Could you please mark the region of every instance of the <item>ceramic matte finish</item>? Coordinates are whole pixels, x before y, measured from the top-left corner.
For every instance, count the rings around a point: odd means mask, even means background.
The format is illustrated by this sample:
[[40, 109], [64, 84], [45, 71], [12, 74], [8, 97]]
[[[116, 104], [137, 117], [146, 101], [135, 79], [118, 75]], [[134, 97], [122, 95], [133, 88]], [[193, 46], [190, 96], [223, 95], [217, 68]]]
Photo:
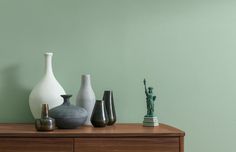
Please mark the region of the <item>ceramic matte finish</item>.
[[90, 119], [91, 117], [92, 112], [94, 107], [95, 101], [96, 100], [94, 92], [91, 85], [90, 75], [82, 75], [81, 78], [81, 84], [80, 89], [77, 96], [76, 103], [77, 106], [80, 106], [86, 109], [88, 113], [88, 117], [85, 123], [87, 125], [91, 125]]
[[56, 79], [53, 73], [52, 66], [52, 59], [53, 53], [45, 53], [45, 74], [41, 81], [34, 87], [30, 94], [29, 99], [29, 103], [30, 109], [35, 119], [36, 118], [40, 118], [41, 112], [41, 105], [44, 104], [48, 104], [50, 108], [53, 108], [63, 103], [63, 99], [59, 96], [62, 94], [65, 94], [65, 91]]
[[[42, 76], [43, 71], [42, 56], [45, 50], [52, 50], [55, 54], [53, 71], [57, 79], [66, 91], [76, 95], [80, 85], [80, 75], [84, 73], [91, 73], [93, 89], [97, 97], [102, 98], [104, 90], [112, 88], [114, 92], [117, 118], [117, 123], [141, 123], [146, 112], [145, 98], [142, 81], [145, 77], [155, 89], [159, 101], [155, 106], [156, 113], [160, 122], [170, 124], [186, 131], [185, 152], [202, 152], [204, 147], [204, 152], [235, 152], [236, 122], [236, 95], [236, 45], [235, 41], [236, 33], [236, 0], [231, 0], [0, 0], [0, 122], [34, 123], [28, 104], [29, 93]], [[75, 103], [75, 95], [70, 102]]]
[[50, 116], [56, 120], [56, 126], [61, 129], [72, 129], [77, 128], [84, 124], [87, 118], [88, 114], [86, 110], [85, 109], [71, 104], [69, 100], [72, 95], [62, 95], [60, 96], [64, 98], [64, 100], [63, 104], [50, 110], [49, 111], [49, 116]]

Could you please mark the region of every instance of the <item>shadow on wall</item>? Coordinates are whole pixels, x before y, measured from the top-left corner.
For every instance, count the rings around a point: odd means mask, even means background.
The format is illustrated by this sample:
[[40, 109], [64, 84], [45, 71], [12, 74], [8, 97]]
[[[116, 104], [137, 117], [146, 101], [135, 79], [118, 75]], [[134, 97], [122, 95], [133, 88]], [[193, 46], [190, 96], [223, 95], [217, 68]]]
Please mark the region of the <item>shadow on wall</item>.
[[0, 71], [0, 118], [0, 122], [9, 123], [14, 122], [18, 123], [31, 122], [33, 121], [33, 117], [30, 111], [28, 102], [28, 98], [31, 90], [29, 89], [24, 88], [19, 81], [19, 72], [20, 66], [18, 65], [12, 65]]

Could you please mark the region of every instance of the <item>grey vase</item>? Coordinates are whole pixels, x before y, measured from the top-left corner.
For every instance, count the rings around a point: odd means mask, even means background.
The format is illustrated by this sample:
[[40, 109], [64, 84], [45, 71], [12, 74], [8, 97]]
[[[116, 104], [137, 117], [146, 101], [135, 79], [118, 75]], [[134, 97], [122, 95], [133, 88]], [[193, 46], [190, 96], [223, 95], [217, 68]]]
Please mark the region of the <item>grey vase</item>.
[[96, 100], [95, 105], [92, 112], [91, 118], [90, 120], [93, 126], [96, 127], [104, 127], [106, 126], [108, 122], [106, 109], [105, 104], [103, 100]]
[[72, 95], [62, 95], [60, 96], [64, 98], [64, 103], [61, 105], [50, 110], [49, 111], [49, 116], [50, 116], [55, 119], [56, 123], [56, 126], [61, 129], [70, 129], [77, 128], [84, 124], [86, 120], [88, 115], [87, 111], [83, 108], [73, 105], [71, 105], [69, 99]]
[[107, 114], [108, 118], [107, 118], [108, 120], [108, 124], [106, 125], [113, 125], [116, 121], [116, 114], [115, 109], [113, 96], [113, 92], [109, 90], [105, 90], [107, 91], [104, 91], [103, 99], [105, 103]]

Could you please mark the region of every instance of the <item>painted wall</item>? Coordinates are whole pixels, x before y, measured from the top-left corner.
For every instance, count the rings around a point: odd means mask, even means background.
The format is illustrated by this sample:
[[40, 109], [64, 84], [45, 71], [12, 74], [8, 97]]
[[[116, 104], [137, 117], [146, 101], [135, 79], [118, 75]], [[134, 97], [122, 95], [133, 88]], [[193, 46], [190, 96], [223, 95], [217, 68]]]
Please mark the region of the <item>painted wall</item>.
[[91, 73], [93, 87], [97, 98], [101, 99], [104, 89], [110, 89], [114, 90], [116, 108], [119, 122], [141, 122], [145, 113], [145, 98], [142, 81], [145, 76], [158, 95], [158, 103], [156, 107], [160, 122], [173, 125], [186, 131], [185, 152], [235, 152], [236, 122], [236, 98], [236, 1], [230, 0], [191, 0], [62, 0], [0, 0], [0, 122], [34, 122], [28, 106], [28, 96], [33, 86], [39, 81], [43, 74], [44, 63], [43, 52], [50, 51], [54, 52], [53, 66], [56, 77], [67, 92], [74, 94], [73, 103], [80, 86], [80, 74]]

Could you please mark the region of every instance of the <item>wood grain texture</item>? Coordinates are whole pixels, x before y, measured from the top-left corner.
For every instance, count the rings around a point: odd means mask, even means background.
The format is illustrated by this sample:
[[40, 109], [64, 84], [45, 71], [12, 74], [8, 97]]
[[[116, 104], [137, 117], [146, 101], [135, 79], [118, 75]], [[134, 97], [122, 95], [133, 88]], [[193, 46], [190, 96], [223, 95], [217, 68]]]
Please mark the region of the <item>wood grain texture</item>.
[[73, 138], [0, 138], [0, 151], [3, 152], [73, 152]]
[[143, 127], [142, 124], [117, 124], [113, 126], [109, 126], [104, 128], [94, 128], [91, 126], [84, 126], [80, 128], [76, 129], [57, 129], [52, 132], [37, 132], [35, 129], [33, 124], [0, 124], [0, 152], [184, 152], [184, 132], [176, 128], [163, 124], [157, 127]]
[[180, 138], [179, 142], [180, 140], [180, 152], [184, 152], [184, 137], [178, 137]]
[[161, 137], [159, 138], [81, 138], [75, 139], [75, 152], [179, 152], [179, 138]]
[[117, 124], [113, 126], [109, 126], [104, 128], [94, 128], [90, 126], [84, 126], [80, 128], [76, 129], [68, 129], [70, 130], [62, 129], [58, 129], [52, 132], [37, 132], [35, 129], [33, 124], [0, 124], [0, 137], [61, 137], [59, 138], [68, 137], [155, 137], [180, 136], [184, 136], [185, 134], [184, 132], [178, 129], [164, 124], [160, 124], [159, 126], [155, 127], [143, 127], [142, 124]]

